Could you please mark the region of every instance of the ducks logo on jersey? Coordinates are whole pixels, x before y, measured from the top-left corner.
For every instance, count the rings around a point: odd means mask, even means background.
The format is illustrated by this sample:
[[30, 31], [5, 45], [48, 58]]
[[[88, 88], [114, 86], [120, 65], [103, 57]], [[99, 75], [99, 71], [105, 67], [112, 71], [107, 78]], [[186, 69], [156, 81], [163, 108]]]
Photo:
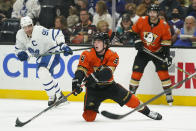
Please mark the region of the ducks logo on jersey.
[[153, 32], [144, 32], [144, 39], [147, 44], [148, 47], [150, 45], [155, 46], [153, 43], [156, 39], [158, 36], [157, 35], [152, 33]]

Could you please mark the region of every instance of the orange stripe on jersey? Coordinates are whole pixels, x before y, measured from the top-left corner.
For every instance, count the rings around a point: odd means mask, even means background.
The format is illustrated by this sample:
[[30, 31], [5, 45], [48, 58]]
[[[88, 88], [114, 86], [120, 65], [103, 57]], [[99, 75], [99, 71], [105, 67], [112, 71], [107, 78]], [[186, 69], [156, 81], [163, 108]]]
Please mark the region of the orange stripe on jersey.
[[141, 78], [143, 74], [144, 73], [137, 72], [133, 72], [131, 78], [135, 80], [138, 80], [138, 82]]

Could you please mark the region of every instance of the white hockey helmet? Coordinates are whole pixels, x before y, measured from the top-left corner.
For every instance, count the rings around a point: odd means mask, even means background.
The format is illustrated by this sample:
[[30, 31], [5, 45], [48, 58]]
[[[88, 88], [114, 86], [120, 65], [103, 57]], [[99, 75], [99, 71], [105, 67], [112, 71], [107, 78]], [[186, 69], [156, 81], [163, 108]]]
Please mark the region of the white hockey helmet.
[[24, 16], [26, 17], [22, 17], [20, 21], [20, 24], [22, 28], [27, 27], [25, 26], [33, 25], [33, 21], [32, 20], [29, 16]]

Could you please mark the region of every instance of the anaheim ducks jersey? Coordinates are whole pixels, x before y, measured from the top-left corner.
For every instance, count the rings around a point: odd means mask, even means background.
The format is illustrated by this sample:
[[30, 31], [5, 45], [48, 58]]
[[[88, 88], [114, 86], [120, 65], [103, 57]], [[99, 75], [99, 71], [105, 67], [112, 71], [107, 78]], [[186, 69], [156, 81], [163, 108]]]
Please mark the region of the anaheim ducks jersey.
[[[86, 76], [87, 76], [96, 71], [99, 67], [104, 66], [105, 66], [109, 67], [114, 73], [115, 69], [117, 66], [119, 62], [119, 57], [117, 53], [112, 51], [113, 50], [108, 49], [103, 57], [104, 58], [99, 58], [96, 54], [96, 52], [94, 48], [93, 48], [89, 51], [84, 51], [81, 55], [79, 60], [78, 69], [76, 70], [81, 70], [85, 72]], [[113, 75], [112, 77], [108, 82], [114, 81], [113, 80]]]
[[171, 37], [170, 28], [168, 24], [164, 20], [160, 20], [158, 24], [156, 26], [152, 27], [149, 23], [149, 16], [143, 16], [145, 17], [141, 17], [137, 22], [137, 23], [132, 26], [132, 30], [140, 35], [140, 37], [144, 44], [144, 47], [151, 51], [152, 52], [158, 52], [161, 48], [161, 46], [170, 46], [171, 44]]

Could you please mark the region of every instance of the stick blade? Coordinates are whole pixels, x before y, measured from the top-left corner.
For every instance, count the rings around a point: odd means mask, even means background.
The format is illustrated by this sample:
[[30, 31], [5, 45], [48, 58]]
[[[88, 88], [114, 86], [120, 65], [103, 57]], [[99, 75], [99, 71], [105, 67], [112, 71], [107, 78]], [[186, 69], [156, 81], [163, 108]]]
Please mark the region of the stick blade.
[[21, 127], [25, 125], [27, 123], [29, 122], [27, 122], [24, 123], [20, 121], [18, 117], [17, 117], [15, 125], [15, 127]]
[[112, 119], [117, 119], [115, 120], [120, 119], [124, 117], [124, 115], [120, 115], [108, 112], [109, 111], [102, 111], [101, 114], [106, 117]]

